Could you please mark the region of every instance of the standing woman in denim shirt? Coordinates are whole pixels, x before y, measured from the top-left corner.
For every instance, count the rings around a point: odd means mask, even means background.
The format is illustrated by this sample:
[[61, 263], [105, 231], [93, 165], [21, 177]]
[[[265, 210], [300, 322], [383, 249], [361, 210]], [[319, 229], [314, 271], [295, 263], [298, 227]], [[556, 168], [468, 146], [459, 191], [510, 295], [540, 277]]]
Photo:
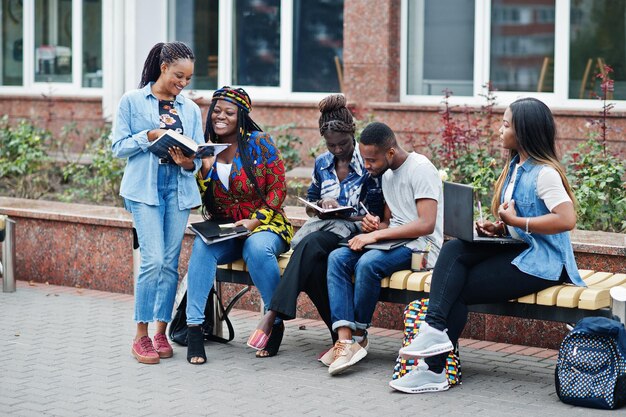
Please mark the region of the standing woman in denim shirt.
[[496, 236], [509, 235], [520, 241], [519, 245], [492, 243], [475, 243], [453, 240], [444, 245], [434, 268], [427, 314], [417, 336], [410, 345], [401, 349], [400, 354], [405, 357], [424, 358], [416, 369], [399, 379], [390, 382], [391, 388], [408, 393], [440, 391], [449, 389], [444, 368], [448, 353], [456, 343], [467, 321], [468, 305], [506, 301], [534, 293], [563, 282], [568, 282], [581, 286], [585, 285], [578, 272], [569, 235], [576, 223], [574, 196], [557, 158], [555, 142], [556, 130], [552, 113], [544, 103], [534, 98], [522, 98], [512, 103], [505, 111], [500, 132], [502, 147], [509, 151], [509, 162], [496, 182], [491, 211], [498, 221], [477, 222], [476, 229], [481, 236]]
[[[172, 159], [160, 159], [148, 149], [148, 145], [168, 129], [176, 130], [192, 138], [198, 143], [204, 143], [200, 108], [189, 99], [180, 94], [190, 81], [194, 70], [194, 54], [188, 46], [181, 42], [157, 43], [149, 53], [144, 65], [139, 89], [128, 92], [121, 98], [112, 139], [113, 154], [120, 158], [128, 158], [121, 185], [120, 194], [124, 199], [126, 207], [132, 214], [139, 241], [141, 260], [139, 274], [135, 283], [135, 308], [134, 319], [137, 324], [136, 335], [132, 345], [132, 353], [140, 363], [153, 364], [159, 363], [160, 358], [169, 358], [174, 354], [165, 334], [167, 324], [171, 319], [178, 278], [178, 261], [184, 233], [191, 208], [199, 206], [201, 202], [194, 175], [201, 166], [201, 161], [192, 157], [186, 158], [177, 147], [170, 148], [169, 152]], [[156, 320], [156, 330], [153, 341], [148, 335], [148, 324]]]
[[200, 327], [204, 320], [204, 312], [207, 299], [215, 278], [217, 265], [231, 262], [243, 258], [247, 265], [250, 275], [264, 302], [267, 306], [281, 277], [277, 257], [288, 249], [293, 233], [293, 228], [285, 216], [282, 207], [286, 194], [285, 169], [281, 155], [271, 136], [263, 131], [251, 118], [249, 114], [252, 110], [250, 97], [243, 89], [224, 86], [213, 94], [206, 122], [205, 135], [207, 141], [232, 144], [214, 158], [203, 158], [199, 183], [202, 194], [203, 216], [208, 219], [227, 221], [246, 227], [251, 233], [245, 239], [235, 238], [207, 245], [200, 238], [196, 237], [189, 262], [187, 302], [188, 346], [187, 359], [190, 364], [198, 365], [206, 362], [203, 333]]

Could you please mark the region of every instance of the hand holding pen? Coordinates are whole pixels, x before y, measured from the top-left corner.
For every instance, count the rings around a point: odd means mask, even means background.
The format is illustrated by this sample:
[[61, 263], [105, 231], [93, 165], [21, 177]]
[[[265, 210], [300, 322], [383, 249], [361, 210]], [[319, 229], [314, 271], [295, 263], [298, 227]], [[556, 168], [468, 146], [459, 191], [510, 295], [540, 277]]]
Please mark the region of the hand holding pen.
[[380, 222], [380, 218], [371, 214], [364, 204], [360, 202], [361, 207], [362, 207], [366, 214], [362, 221], [362, 228], [364, 232], [371, 232], [379, 229]]

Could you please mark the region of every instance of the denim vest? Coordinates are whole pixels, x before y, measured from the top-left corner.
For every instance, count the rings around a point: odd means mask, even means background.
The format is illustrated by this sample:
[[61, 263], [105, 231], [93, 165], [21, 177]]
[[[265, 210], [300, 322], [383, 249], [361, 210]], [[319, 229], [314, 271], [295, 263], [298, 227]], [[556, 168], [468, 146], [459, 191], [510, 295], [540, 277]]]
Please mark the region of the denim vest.
[[[586, 286], [579, 274], [571, 244], [569, 232], [565, 232], [549, 235], [536, 233], [530, 234], [523, 229], [515, 227], [516, 232], [530, 246], [511, 262], [522, 272], [551, 281], [558, 281], [564, 267], [572, 283], [579, 286]], [[537, 179], [543, 165], [535, 163], [533, 159], [528, 159], [518, 168], [512, 196], [515, 203], [515, 207], [518, 217], [535, 217], [550, 213], [544, 202], [537, 194]], [[500, 202], [504, 202], [504, 193], [515, 166], [520, 159], [517, 155], [511, 162], [500, 198]]]

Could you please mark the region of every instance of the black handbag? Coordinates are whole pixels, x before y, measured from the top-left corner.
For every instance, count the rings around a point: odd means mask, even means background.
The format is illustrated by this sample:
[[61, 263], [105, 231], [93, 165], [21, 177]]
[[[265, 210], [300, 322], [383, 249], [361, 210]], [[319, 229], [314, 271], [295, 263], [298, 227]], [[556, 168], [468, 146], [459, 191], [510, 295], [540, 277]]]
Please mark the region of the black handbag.
[[[225, 309], [215, 289], [211, 288], [204, 311], [205, 319], [201, 326], [205, 340], [215, 341], [221, 343], [226, 343], [234, 339], [235, 334], [233, 326], [228, 316], [228, 314], [234, 305], [250, 288], [246, 287], [239, 292], [230, 302]], [[187, 297], [186, 291], [179, 305], [175, 315], [169, 326], [168, 332], [170, 340], [182, 346], [187, 346], [187, 335], [188, 331], [186, 311]], [[228, 331], [228, 338], [224, 338], [215, 334], [216, 324], [215, 310], [214, 306], [217, 306], [217, 320], [226, 324]]]

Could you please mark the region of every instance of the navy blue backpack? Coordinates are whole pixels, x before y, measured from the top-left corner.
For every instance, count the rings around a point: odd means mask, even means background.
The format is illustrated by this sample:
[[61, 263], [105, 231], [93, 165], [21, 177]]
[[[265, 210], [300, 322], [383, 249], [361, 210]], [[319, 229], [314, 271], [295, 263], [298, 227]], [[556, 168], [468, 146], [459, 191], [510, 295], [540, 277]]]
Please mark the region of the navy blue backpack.
[[562, 402], [578, 406], [606, 409], [614, 409], [623, 406], [626, 402], [626, 330], [622, 322], [602, 317], [588, 317], [580, 320], [573, 329], [564, 339], [559, 350], [555, 374], [556, 393]]

